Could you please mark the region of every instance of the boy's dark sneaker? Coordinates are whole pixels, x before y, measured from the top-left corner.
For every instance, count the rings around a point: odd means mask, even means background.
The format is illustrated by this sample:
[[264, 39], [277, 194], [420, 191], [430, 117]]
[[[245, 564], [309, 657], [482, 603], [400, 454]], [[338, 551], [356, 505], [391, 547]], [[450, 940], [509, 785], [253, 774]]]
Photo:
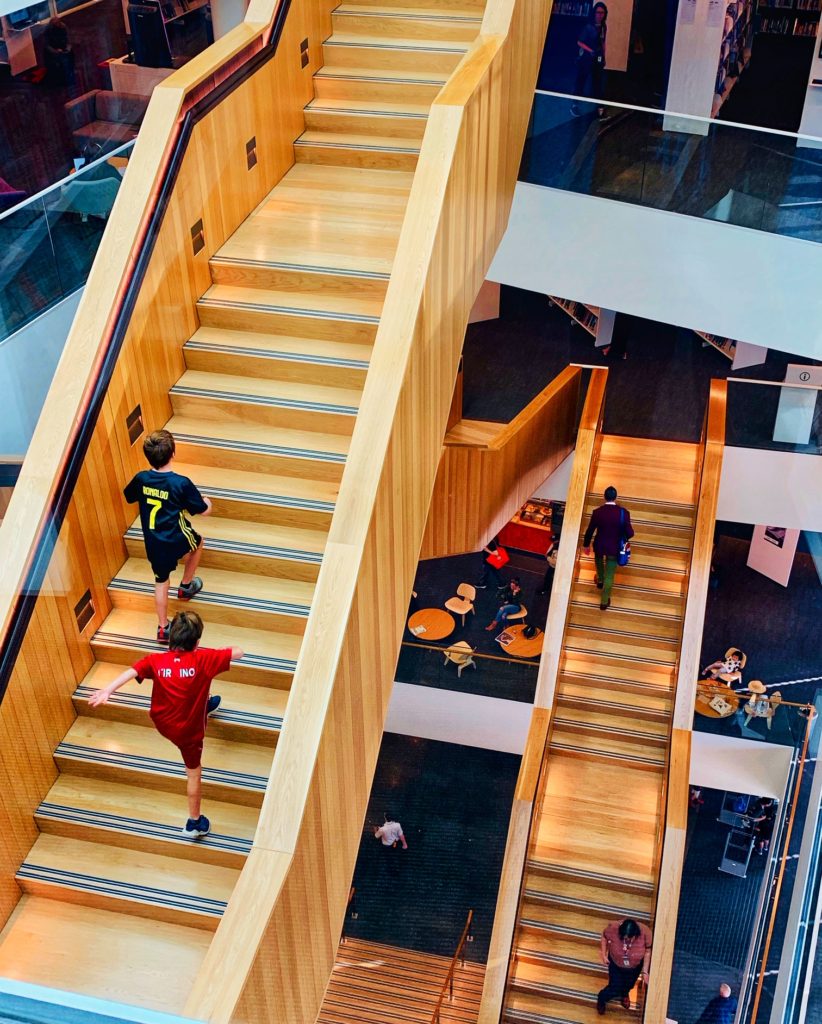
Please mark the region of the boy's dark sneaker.
[[210, 820], [201, 814], [198, 819], [188, 819], [186, 825], [183, 830], [184, 835], [189, 838], [199, 838], [208, 834], [210, 830]]
[[156, 637], [158, 643], [164, 644], [168, 644], [169, 640], [170, 622], [167, 621], [165, 626], [158, 626]]
[[180, 584], [178, 588], [178, 599], [185, 601], [190, 600], [203, 589], [203, 583], [201, 578], [195, 576], [188, 585]]
[[218, 695], [214, 695], [209, 697], [207, 704], [207, 715], [210, 715], [217, 710], [221, 703], [221, 697]]

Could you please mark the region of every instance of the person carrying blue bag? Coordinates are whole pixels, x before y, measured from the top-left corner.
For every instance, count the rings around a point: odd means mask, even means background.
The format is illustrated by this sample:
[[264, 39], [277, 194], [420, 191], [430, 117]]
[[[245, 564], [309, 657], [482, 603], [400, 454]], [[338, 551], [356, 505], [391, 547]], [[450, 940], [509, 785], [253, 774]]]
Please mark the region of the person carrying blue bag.
[[616, 503], [617, 491], [615, 487], [609, 485], [604, 492], [605, 503], [593, 511], [583, 539], [583, 549], [585, 554], [589, 556], [592, 539], [593, 543], [596, 572], [596, 587], [602, 591], [600, 609], [605, 610], [611, 605], [611, 594], [617, 567], [626, 565], [630, 556], [630, 540], [634, 535], [629, 511]]

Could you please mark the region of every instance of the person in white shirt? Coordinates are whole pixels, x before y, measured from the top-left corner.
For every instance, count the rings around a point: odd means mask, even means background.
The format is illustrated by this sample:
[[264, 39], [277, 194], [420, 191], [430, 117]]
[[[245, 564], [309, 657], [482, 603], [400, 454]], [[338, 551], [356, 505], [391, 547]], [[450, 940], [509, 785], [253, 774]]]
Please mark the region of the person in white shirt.
[[394, 820], [387, 811], [384, 815], [385, 820], [383, 825], [374, 828], [374, 835], [381, 840], [383, 847], [396, 848], [400, 842], [403, 849], [409, 849], [400, 823]]

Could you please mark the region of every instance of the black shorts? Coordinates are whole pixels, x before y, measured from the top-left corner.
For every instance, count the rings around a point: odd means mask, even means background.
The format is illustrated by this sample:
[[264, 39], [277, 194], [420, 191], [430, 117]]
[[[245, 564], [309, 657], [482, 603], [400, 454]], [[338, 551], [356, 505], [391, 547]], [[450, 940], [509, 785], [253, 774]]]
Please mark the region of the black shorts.
[[193, 543], [182, 533], [177, 541], [168, 543], [146, 540], [145, 545], [147, 557], [150, 563], [157, 583], [163, 583], [167, 581], [181, 559], [197, 549], [201, 542], [201, 536], [191, 529]]

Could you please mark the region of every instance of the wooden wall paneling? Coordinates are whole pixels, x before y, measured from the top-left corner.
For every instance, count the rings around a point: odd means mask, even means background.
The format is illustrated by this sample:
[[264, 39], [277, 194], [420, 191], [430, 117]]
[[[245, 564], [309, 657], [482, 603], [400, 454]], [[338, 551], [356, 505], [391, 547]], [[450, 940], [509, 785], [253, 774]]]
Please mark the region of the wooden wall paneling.
[[477, 440], [473, 445], [466, 442], [473, 432], [471, 421], [460, 423], [446, 438], [434, 488], [420, 558], [441, 557], [478, 550], [507, 523], [527, 499], [572, 450], [575, 413], [578, 401], [581, 373], [577, 367], [567, 367], [507, 425], [499, 425], [492, 436]]
[[[5, 921], [19, 895], [13, 876], [34, 840], [33, 812], [55, 778], [53, 751], [74, 718], [70, 694], [93, 660], [88, 639], [109, 609], [106, 586], [126, 557], [122, 534], [134, 515], [120, 494], [125, 481], [144, 464], [140, 441], [132, 446], [126, 433], [125, 417], [139, 401], [147, 430], [164, 424], [171, 414], [167, 391], [184, 370], [180, 347], [198, 326], [194, 303], [211, 283], [207, 259], [293, 163], [292, 143], [302, 129], [302, 109], [311, 87], [303, 81], [299, 95], [293, 95], [294, 76], [283, 70], [299, 64], [297, 43], [277, 55], [194, 127], [127, 330], [118, 361], [82, 466], [49, 569], [0, 710], [0, 780], [6, 783], [0, 796], [0, 920]], [[270, 0], [254, 9], [268, 12], [262, 24], [245, 23], [156, 89], [51, 387], [3, 527], [0, 567], [0, 636], [6, 637], [19, 591], [53, 497], [59, 471], [94, 384], [97, 367], [149, 214], [187, 95], [207, 84], [223, 62], [230, 60], [269, 30], [274, 7]], [[310, 22], [315, 35], [331, 24], [328, 0], [296, 0], [292, 7], [291, 42], [303, 37]], [[245, 127], [263, 125], [258, 137], [259, 175], [247, 171], [244, 138], [233, 147], [225, 144], [237, 125]], [[87, 587], [92, 591], [97, 614], [79, 637], [73, 607]], [[206, 250], [194, 257], [189, 228], [201, 216], [206, 226]]]

